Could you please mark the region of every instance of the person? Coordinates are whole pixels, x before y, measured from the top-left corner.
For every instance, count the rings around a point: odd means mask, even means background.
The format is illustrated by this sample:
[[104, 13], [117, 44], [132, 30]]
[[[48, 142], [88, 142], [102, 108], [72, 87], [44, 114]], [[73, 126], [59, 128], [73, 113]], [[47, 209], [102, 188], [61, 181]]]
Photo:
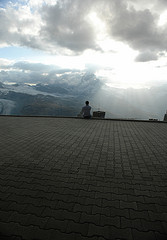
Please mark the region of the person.
[[82, 107], [81, 113], [85, 119], [90, 119], [91, 117], [90, 110], [91, 112], [91, 106], [89, 106], [89, 101], [86, 101], [85, 103], [86, 105]]

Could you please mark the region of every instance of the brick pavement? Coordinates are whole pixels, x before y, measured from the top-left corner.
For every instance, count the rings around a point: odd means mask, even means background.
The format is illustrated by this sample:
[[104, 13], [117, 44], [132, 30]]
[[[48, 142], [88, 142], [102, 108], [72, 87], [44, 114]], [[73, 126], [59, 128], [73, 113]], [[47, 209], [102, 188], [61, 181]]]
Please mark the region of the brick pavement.
[[114, 239], [141, 240], [167, 240], [167, 123], [96, 120], [90, 120], [63, 118], [0, 117], [0, 234], [0, 240], [89, 240], [110, 240]]

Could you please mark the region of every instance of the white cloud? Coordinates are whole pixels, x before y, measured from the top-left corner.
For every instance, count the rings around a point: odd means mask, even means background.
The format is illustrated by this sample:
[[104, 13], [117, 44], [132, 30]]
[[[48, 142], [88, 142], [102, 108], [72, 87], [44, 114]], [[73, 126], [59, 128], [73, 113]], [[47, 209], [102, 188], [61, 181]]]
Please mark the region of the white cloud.
[[1, 58], [0, 59], [0, 69], [3, 69], [1, 68], [9, 66], [14, 63], [13, 62], [13, 61], [7, 59]]
[[166, 32], [167, 30], [166, 18], [162, 16], [166, 16], [163, 9], [166, 3], [164, 0], [154, 0], [145, 2], [144, 0], [122, 0], [118, 1], [110, 0], [62, 0], [36, 0], [38, 1], [28, 0], [21, 4], [18, 0], [17, 6], [11, 4], [5, 9], [0, 8], [0, 45], [4, 44], [26, 46], [32, 48], [40, 49], [55, 54], [77, 55], [82, 53], [86, 50], [91, 49], [97, 51], [107, 51], [111, 49], [108, 43], [111, 41], [120, 41], [128, 45], [142, 54], [146, 51], [153, 51], [157, 54], [162, 51], [167, 51], [166, 41], [167, 42]]
[[42, 4], [43, 5], [55, 5], [57, 2], [57, 0], [34, 0], [36, 1], [32, 0], [28, 0], [28, 5], [33, 8], [37, 8], [36, 7], [40, 8]]
[[0, 36], [0, 44], [13, 45], [17, 45], [33, 47], [36, 39], [39, 37], [39, 31], [41, 23], [39, 14], [33, 14], [28, 6], [21, 6], [17, 9], [9, 7], [6, 9], [0, 9], [0, 31], [1, 35]]

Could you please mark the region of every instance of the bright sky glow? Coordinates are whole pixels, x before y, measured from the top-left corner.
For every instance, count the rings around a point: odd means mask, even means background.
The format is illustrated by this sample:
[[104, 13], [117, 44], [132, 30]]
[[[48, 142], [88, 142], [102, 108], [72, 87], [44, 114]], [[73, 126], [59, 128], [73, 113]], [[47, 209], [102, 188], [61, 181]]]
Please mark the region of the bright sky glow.
[[160, 15], [159, 19], [159, 23], [158, 21], [159, 26], [163, 26], [163, 25], [167, 24], [167, 10], [166, 10]]
[[[107, 86], [121, 87], [126, 88], [130, 87], [135, 88], [149, 87], [167, 84], [167, 44], [166, 46], [167, 38], [166, 34], [167, 28], [167, 16], [166, 3], [162, 0], [148, 0], [146, 5], [144, 0], [124, 0], [120, 1], [110, 0], [73, 0], [73, 6], [69, 0], [64, 1], [54, 0], [28, 0], [24, 1], [18, 0], [19, 1], [1, 1], [0, 6], [0, 71], [9, 71], [14, 69], [10, 65], [20, 62], [26, 62], [31, 65], [36, 63], [71, 69], [88, 70], [93, 72], [105, 82]], [[42, 74], [48, 74], [42, 71]]]

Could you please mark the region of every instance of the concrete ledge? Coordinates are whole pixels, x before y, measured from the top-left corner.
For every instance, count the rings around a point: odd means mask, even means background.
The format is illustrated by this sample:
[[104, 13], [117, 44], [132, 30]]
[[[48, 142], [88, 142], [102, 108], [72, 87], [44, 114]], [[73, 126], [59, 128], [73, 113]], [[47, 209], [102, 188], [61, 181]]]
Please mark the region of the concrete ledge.
[[104, 120], [115, 121], [123, 121], [138, 122], [142, 122], [159, 123], [167, 123], [166, 121], [156, 120], [147, 120], [135, 119], [131, 119], [121, 118], [123, 119], [115, 118], [103, 118], [93, 117], [90, 119], [85, 119], [81, 117], [67, 116], [50, 116], [44, 115], [40, 116], [36, 115], [23, 115], [25, 116], [21, 115], [0, 115], [0, 117], [15, 117], [36, 118], [66, 118], [75, 119], [92, 120], [101, 120], [106, 121]]

